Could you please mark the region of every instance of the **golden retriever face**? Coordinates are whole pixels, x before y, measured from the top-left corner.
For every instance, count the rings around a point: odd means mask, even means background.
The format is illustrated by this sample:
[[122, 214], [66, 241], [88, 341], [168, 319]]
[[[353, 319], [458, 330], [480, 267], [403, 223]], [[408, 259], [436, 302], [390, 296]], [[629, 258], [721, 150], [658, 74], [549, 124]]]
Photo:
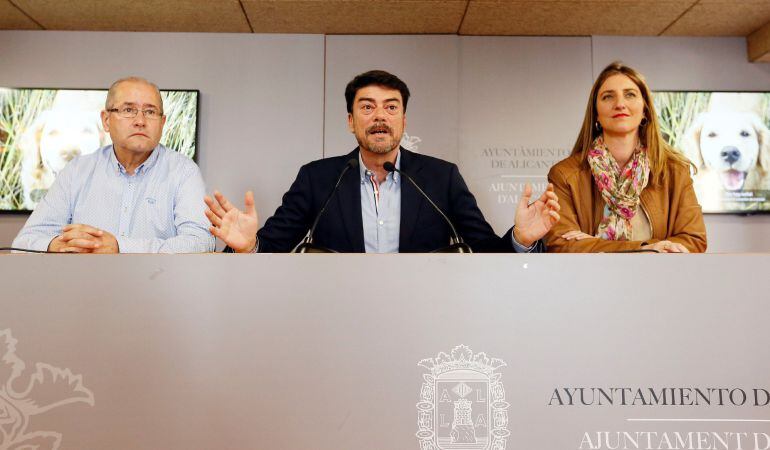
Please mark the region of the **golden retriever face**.
[[24, 198], [25, 208], [32, 210], [42, 198], [50, 187], [56, 176], [74, 156], [92, 153], [99, 149], [105, 143], [105, 134], [101, 128], [98, 112], [79, 110], [52, 109], [41, 113], [34, 123], [22, 136], [19, 146], [22, 153], [21, 170], [20, 176]]
[[93, 153], [100, 147], [102, 141], [98, 118], [91, 113], [84, 111], [50, 111], [41, 131], [39, 143], [39, 149], [41, 161], [44, 166], [55, 174], [59, 173], [70, 160], [79, 155]]
[[747, 178], [757, 179], [757, 170], [766, 171], [770, 170], [770, 132], [757, 115], [749, 112], [707, 112], [700, 115], [694, 122], [689, 132], [691, 141], [685, 145], [685, 151], [693, 162], [701, 169], [717, 174], [725, 191], [739, 191], [745, 188], [750, 188], [746, 184]]

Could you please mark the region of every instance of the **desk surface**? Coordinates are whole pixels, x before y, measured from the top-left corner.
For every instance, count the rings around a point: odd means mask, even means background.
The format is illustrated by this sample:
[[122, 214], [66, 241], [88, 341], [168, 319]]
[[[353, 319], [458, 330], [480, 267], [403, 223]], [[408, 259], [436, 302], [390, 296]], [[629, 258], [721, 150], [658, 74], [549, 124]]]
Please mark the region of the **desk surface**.
[[[0, 449], [13, 440], [60, 440], [62, 449], [404, 449], [453, 448], [562, 449], [599, 448], [604, 431], [611, 440], [624, 431], [653, 441], [700, 431], [747, 443], [770, 430], [770, 406], [761, 405], [770, 386], [767, 274], [769, 255], [215, 255], [16, 255], [0, 258], [3, 285], [0, 330], [0, 425], [11, 431], [0, 435]], [[462, 420], [466, 413], [472, 420], [472, 431]], [[695, 390], [710, 394], [710, 405]], [[667, 400], [651, 398], [666, 392]]]

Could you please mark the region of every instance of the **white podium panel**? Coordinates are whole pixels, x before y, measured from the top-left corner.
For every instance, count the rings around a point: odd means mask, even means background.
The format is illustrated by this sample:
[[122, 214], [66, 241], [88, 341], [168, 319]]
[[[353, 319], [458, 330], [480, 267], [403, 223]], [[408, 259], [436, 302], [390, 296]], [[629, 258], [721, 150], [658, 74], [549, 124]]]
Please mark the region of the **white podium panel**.
[[605, 449], [704, 449], [757, 450], [770, 448], [770, 374], [767, 277], [769, 255], [225, 255], [12, 255], [0, 257], [3, 284], [0, 305], [0, 448], [107, 449]]

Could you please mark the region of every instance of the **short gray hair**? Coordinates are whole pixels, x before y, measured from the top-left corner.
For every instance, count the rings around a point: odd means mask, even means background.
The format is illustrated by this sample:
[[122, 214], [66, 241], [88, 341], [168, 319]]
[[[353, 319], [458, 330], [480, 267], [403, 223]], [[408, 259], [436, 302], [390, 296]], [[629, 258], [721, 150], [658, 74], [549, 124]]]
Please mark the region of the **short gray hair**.
[[122, 78], [116, 81], [110, 86], [105, 103], [105, 110], [109, 109], [113, 106], [112, 103], [114, 99], [115, 93], [119, 85], [125, 82], [133, 82], [142, 83], [151, 86], [158, 94], [160, 100], [160, 104], [159, 106], [162, 113], [163, 109], [163, 100], [159, 89], [157, 85], [143, 78], [136, 76], [130, 76], [128, 77]]

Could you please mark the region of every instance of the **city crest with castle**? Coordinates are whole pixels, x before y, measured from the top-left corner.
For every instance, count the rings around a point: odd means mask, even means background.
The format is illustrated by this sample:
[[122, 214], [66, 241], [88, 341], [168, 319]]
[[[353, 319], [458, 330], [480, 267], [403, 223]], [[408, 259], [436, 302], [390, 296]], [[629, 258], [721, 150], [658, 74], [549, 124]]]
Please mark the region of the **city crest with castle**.
[[505, 450], [509, 435], [507, 410], [510, 404], [505, 401], [505, 392], [498, 369], [507, 366], [503, 360], [489, 357], [483, 352], [474, 354], [470, 348], [460, 344], [449, 353], [441, 352], [435, 357], [421, 360], [418, 364], [431, 372], [423, 374], [423, 381], [420, 392], [420, 400], [417, 404], [418, 416], [418, 430], [416, 434], [421, 450], [452, 450], [478, 449]]

